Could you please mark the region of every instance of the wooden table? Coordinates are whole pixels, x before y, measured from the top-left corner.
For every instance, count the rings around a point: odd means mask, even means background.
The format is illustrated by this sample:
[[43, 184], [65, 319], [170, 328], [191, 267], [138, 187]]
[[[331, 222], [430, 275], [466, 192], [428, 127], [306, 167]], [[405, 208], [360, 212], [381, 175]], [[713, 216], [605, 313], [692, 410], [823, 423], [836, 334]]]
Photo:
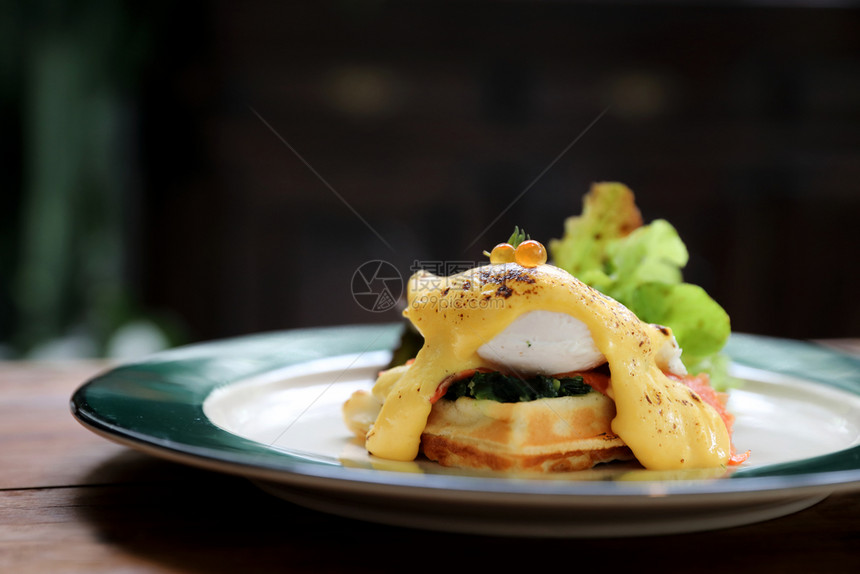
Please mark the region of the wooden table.
[[646, 571], [703, 572], [860, 573], [860, 492], [835, 495], [800, 513], [759, 524], [704, 533], [624, 539], [572, 540], [514, 539], [438, 533], [376, 525], [310, 511], [266, 495], [245, 479], [177, 465], [118, 446], [83, 429], [69, 413], [68, 398], [81, 383], [108, 365], [100, 362], [51, 363], [0, 363], [0, 573], [81, 572], [238, 572], [434, 570], [489, 572], [525, 571], [562, 564], [565, 570], [583, 567], [592, 560], [610, 572], [646, 565]]

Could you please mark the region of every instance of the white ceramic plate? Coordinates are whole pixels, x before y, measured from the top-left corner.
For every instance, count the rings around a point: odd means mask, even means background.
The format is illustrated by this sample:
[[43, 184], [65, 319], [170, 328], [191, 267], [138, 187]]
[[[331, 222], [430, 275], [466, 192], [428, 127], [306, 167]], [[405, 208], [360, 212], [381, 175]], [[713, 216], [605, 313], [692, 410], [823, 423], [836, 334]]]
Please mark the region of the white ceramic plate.
[[352, 517], [400, 525], [455, 531], [527, 536], [622, 536], [684, 532], [739, 525], [777, 517], [809, 507], [833, 492], [860, 488], [860, 360], [800, 342], [734, 334], [727, 348], [743, 386], [731, 392], [729, 407], [736, 416], [734, 443], [741, 450], [751, 449], [750, 460], [731, 472], [715, 471], [658, 472], [644, 470], [631, 463], [602, 465], [590, 471], [551, 476], [517, 476], [445, 468], [427, 461], [400, 463], [370, 457], [343, 425], [339, 406], [357, 388], [369, 388], [397, 340], [400, 326], [358, 326], [283, 332], [177, 349], [115, 370], [88, 383], [73, 396], [73, 412], [83, 424], [110, 439], [170, 459], [247, 476], [273, 494], [308, 507]]

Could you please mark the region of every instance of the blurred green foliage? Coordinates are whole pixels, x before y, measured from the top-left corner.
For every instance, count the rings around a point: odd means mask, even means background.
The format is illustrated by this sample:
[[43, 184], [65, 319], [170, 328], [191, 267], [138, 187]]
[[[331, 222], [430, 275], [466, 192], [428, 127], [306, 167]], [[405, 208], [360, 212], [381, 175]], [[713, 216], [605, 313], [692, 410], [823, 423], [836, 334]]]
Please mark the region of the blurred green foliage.
[[[175, 331], [165, 321], [150, 317], [138, 307], [131, 247], [137, 222], [135, 204], [140, 187], [134, 147], [135, 107], [134, 94], [152, 34], [150, 14], [134, 12], [129, 2], [90, 1], [16, 2], [3, 6], [0, 33], [8, 49], [0, 50], [0, 112], [3, 134], [2, 203], [0, 207], [0, 344], [4, 355], [50, 357], [109, 355], [122, 350], [133, 354], [137, 335], [139, 352], [144, 352], [171, 344]], [[116, 344], [119, 333], [126, 346]]]

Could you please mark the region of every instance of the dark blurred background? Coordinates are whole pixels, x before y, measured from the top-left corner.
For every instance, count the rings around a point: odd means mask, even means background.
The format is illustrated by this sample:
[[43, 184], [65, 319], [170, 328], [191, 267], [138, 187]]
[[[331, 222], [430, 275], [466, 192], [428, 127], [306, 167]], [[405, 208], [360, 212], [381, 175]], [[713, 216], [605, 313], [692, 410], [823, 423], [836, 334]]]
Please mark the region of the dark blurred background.
[[[517, 224], [542, 241], [562, 234], [564, 217], [580, 212], [582, 196], [593, 181], [620, 180], [633, 188], [646, 221], [664, 217], [676, 226], [692, 254], [685, 278], [704, 287], [729, 311], [736, 331], [805, 339], [860, 335], [857, 277], [860, 207], [860, 9], [842, 2], [358, 2], [137, 3], [66, 0], [3, 4], [0, 22], [0, 195], [0, 356], [132, 355], [166, 345], [302, 326], [397, 320], [397, 312], [369, 313], [356, 304], [350, 293], [353, 271], [369, 259], [390, 260], [406, 276], [415, 260], [477, 260]], [[498, 217], [585, 129], [586, 133], [507, 211]]]

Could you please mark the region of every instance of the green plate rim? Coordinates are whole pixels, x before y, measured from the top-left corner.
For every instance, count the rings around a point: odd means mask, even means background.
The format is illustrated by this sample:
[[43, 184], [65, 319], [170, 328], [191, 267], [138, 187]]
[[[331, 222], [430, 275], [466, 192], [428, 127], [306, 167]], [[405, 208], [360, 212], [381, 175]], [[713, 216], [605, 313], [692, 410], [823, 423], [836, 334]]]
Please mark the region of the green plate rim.
[[[860, 446], [801, 461], [741, 469], [733, 473], [729, 479], [704, 481], [646, 481], [631, 483], [607, 481], [529, 481], [449, 475], [419, 474], [352, 468], [306, 459], [232, 434], [211, 423], [203, 411], [203, 401], [215, 389], [281, 368], [335, 356], [391, 350], [396, 346], [403, 327], [402, 323], [322, 327], [272, 332], [195, 344], [166, 351], [110, 369], [84, 383], [71, 397], [70, 408], [75, 418], [85, 426], [109, 439], [162, 456], [201, 466], [216, 467], [238, 474], [277, 476], [288, 482], [296, 477], [402, 487], [495, 492], [523, 495], [620, 496], [651, 495], [657, 482], [662, 496], [850, 486], [860, 486]], [[860, 396], [860, 358], [807, 342], [745, 334], [732, 334], [724, 350], [737, 364], [811, 381]]]

